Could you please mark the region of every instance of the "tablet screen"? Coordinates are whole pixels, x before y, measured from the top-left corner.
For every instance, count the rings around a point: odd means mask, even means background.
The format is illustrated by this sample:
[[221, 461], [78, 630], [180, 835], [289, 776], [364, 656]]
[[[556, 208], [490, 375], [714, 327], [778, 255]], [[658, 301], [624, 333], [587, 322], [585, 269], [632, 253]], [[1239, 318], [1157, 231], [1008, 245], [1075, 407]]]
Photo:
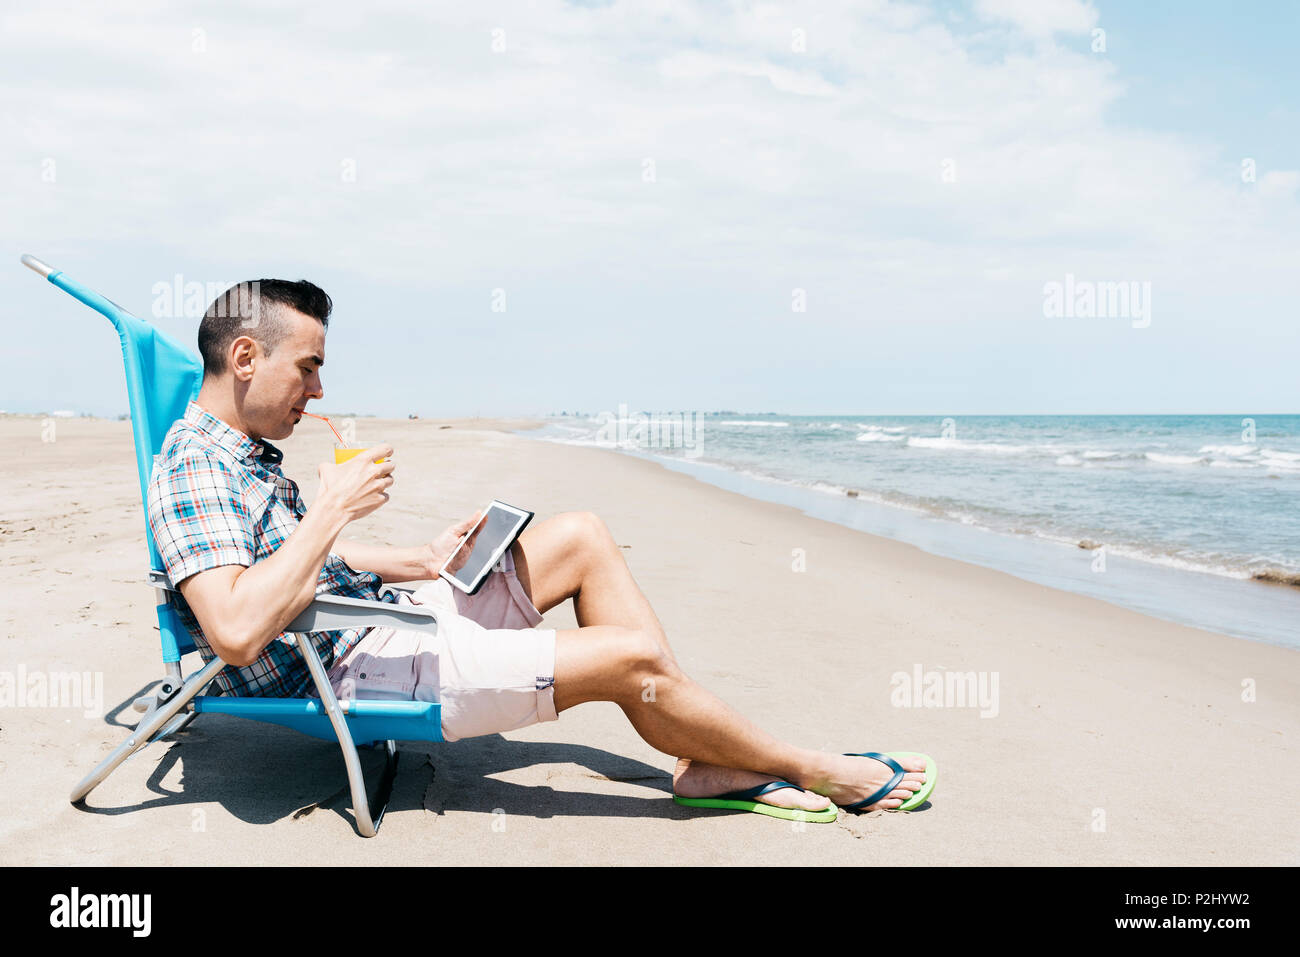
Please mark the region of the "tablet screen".
[[[444, 576], [455, 579], [465, 590], [472, 590], [488, 574], [530, 516], [530, 513], [503, 507], [501, 503], [493, 502], [477, 526], [478, 532], [468, 559], [457, 572], [443, 571]], [[464, 547], [464, 542], [450, 558], [449, 562], [456, 558]]]

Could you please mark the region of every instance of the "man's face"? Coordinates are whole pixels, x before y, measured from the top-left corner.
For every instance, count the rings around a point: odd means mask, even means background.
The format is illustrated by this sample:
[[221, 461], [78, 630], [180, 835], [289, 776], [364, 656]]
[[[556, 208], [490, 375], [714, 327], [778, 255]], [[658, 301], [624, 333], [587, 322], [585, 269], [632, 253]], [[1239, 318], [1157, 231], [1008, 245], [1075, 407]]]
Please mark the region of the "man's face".
[[325, 329], [321, 322], [287, 306], [280, 306], [280, 318], [291, 329], [289, 334], [268, 356], [257, 345], [252, 374], [244, 398], [244, 413], [252, 438], [281, 439], [288, 437], [302, 417], [302, 411], [309, 400], [323, 398], [323, 390], [319, 370], [324, 361]]

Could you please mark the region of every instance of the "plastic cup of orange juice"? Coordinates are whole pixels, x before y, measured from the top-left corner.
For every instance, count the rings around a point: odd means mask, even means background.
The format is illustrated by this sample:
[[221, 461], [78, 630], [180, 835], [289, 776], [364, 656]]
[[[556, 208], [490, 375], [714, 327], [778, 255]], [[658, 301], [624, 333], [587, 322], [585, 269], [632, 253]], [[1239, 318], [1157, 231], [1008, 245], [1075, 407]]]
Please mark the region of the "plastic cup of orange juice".
[[[364, 448], [352, 448], [337, 446], [334, 447], [334, 454], [335, 464], [343, 464], [366, 450]], [[386, 460], [382, 458], [375, 460], [376, 464], [382, 463]]]

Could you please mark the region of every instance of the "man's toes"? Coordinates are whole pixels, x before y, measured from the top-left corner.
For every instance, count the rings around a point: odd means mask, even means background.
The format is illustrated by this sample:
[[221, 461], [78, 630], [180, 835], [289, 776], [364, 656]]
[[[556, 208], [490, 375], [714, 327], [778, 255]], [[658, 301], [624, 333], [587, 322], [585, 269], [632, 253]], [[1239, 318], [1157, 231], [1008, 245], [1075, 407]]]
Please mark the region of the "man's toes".
[[914, 789], [907, 789], [901, 784], [884, 797], [863, 809], [867, 811], [896, 809], [914, 796]]
[[807, 791], [801, 791], [798, 796], [798, 800], [799, 806], [807, 810], [811, 810], [816, 811], [823, 810], [831, 806], [832, 802], [824, 796]]

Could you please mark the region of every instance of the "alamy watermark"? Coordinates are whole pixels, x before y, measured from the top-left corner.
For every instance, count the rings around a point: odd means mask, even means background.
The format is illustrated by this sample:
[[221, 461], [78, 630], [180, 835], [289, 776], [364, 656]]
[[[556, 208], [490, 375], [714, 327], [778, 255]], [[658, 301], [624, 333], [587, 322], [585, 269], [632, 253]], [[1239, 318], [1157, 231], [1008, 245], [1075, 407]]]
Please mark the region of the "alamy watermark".
[[91, 718], [103, 715], [103, 672], [49, 672], [40, 670], [28, 671], [25, 665], [19, 664], [15, 672], [0, 671], [0, 707], [35, 708], [81, 708], [85, 717]]
[[352, 448], [357, 448], [356, 429], [356, 419], [351, 416], [336, 420], [336, 427], [341, 438], [343, 447]]
[[1071, 273], [1067, 273], [1064, 282], [1050, 281], [1043, 286], [1043, 315], [1048, 318], [1115, 318], [1130, 319], [1132, 328], [1147, 328], [1151, 323], [1151, 281], [1101, 281], [1079, 280]]
[[[160, 280], [151, 287], [152, 300], [151, 311], [154, 318], [177, 318], [202, 319], [210, 305], [215, 305], [215, 315], [220, 317], [230, 316], [243, 319], [245, 324], [255, 326], [259, 323], [260, 285], [259, 281], [225, 282], [186, 280], [183, 274], [176, 273], [171, 280]], [[222, 296], [226, 291], [238, 286], [238, 290], [234, 296]]]
[[980, 718], [996, 717], [999, 712], [998, 684], [999, 672], [924, 671], [921, 664], [915, 663], [912, 672], [895, 672], [890, 679], [891, 690], [890, 699], [892, 707], [933, 708], [980, 708]]
[[56, 894], [50, 899], [51, 911], [49, 921], [52, 928], [128, 928], [134, 937], [148, 937], [151, 932], [151, 893], [92, 894], [83, 892], [74, 885], [67, 894]]
[[618, 448], [667, 449], [682, 449], [685, 457], [694, 458], [702, 454], [702, 429], [704, 414], [700, 412], [639, 413], [629, 414], [627, 405], [620, 402], [617, 415], [604, 410], [596, 416], [599, 423], [595, 439], [597, 444]]

